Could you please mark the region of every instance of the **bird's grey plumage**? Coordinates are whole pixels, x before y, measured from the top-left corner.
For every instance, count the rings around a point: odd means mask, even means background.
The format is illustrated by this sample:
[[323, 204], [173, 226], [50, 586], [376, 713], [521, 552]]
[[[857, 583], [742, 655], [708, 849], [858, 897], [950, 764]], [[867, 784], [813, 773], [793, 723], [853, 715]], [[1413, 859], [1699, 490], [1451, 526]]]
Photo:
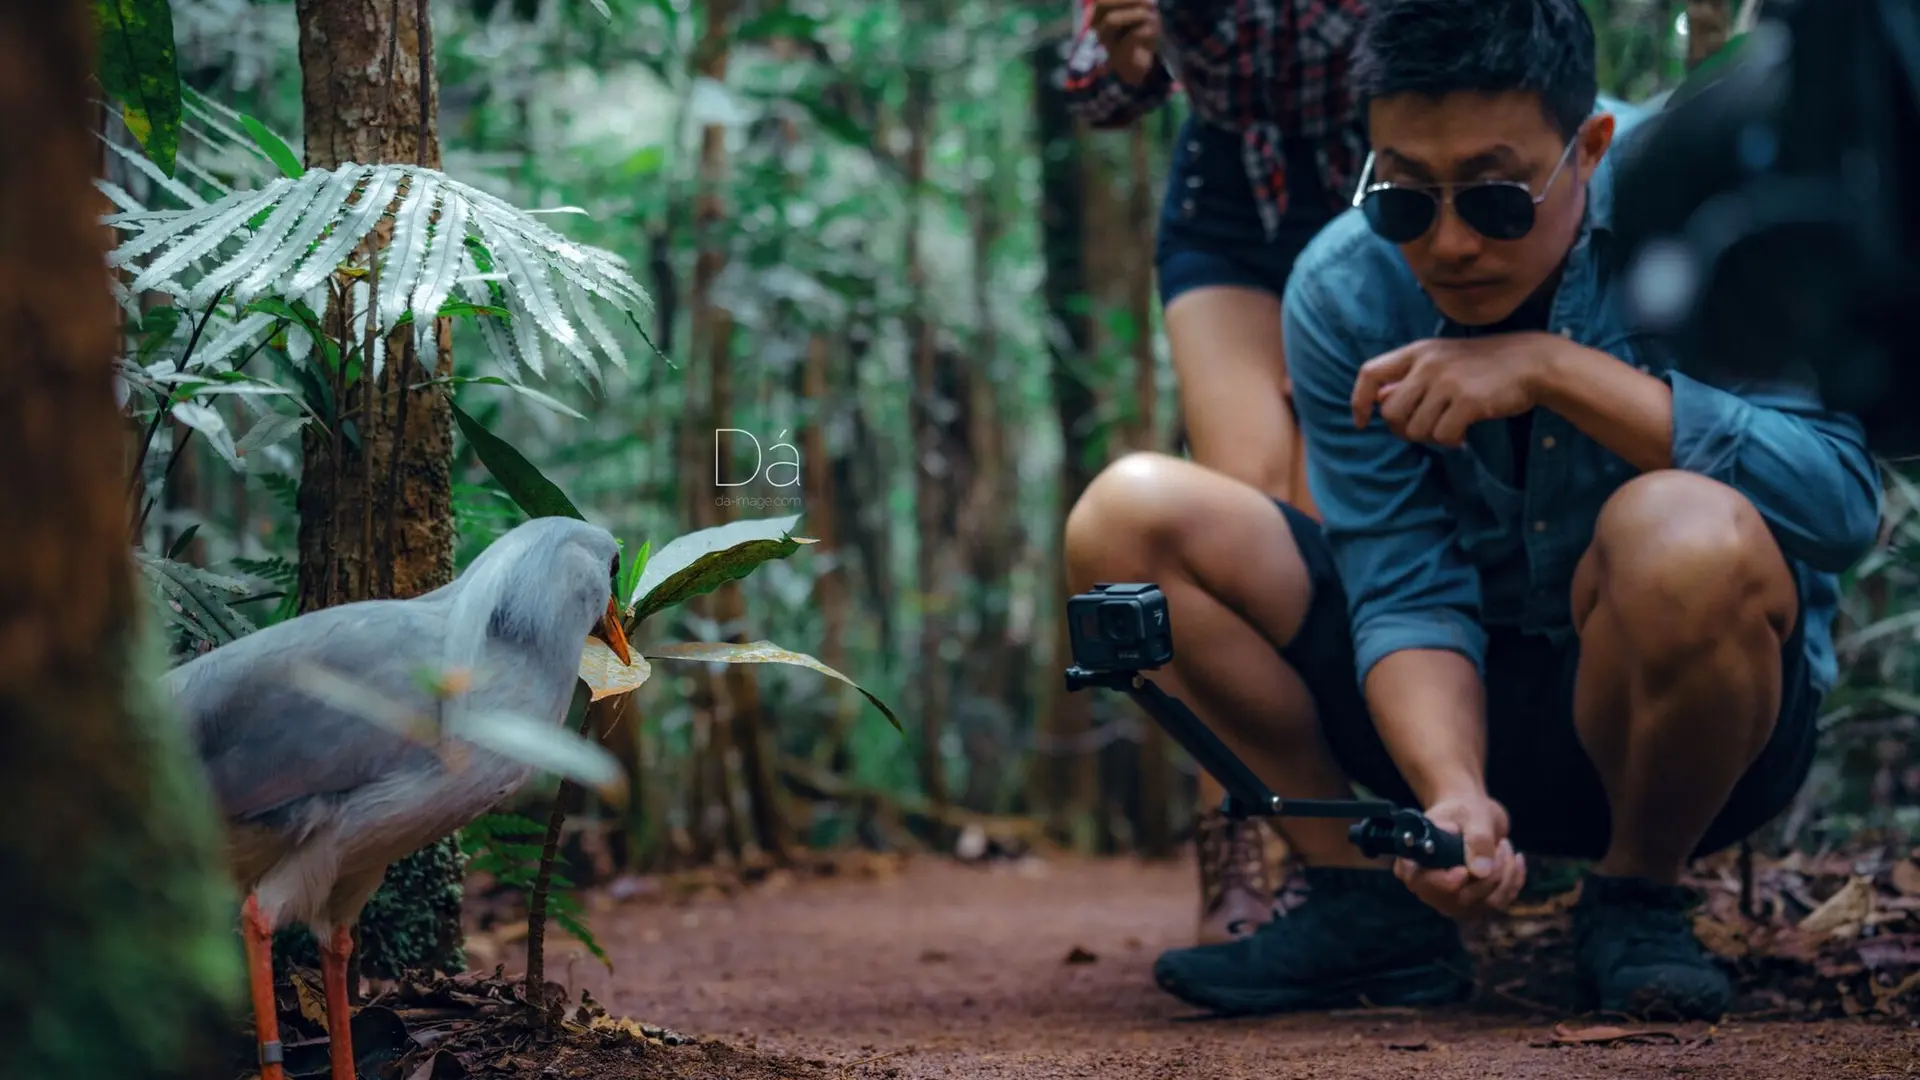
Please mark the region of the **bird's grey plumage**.
[[[446, 708], [508, 713], [558, 723], [567, 711], [586, 637], [606, 609], [617, 545], [606, 530], [571, 518], [543, 518], [525, 523], [491, 544], [452, 584], [413, 600], [360, 602], [322, 610], [258, 631], [174, 669], [168, 681], [230, 828], [234, 874], [243, 888], [257, 891], [262, 911], [275, 927], [303, 921], [322, 935], [335, 924], [353, 922], [390, 862], [446, 835], [485, 811], [526, 780], [531, 770], [518, 762], [463, 743], [451, 765], [434, 749], [360, 715], [321, 701], [297, 684], [300, 664], [348, 678], [413, 714], [434, 717]], [[443, 703], [424, 678], [455, 672], [470, 677], [466, 691]]]

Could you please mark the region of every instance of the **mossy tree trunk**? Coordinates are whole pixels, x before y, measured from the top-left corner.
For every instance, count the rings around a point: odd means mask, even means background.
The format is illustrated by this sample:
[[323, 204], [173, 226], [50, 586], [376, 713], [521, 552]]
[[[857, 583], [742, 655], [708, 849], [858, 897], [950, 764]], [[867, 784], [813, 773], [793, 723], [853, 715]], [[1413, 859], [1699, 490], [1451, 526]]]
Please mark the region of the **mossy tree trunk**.
[[[426, 378], [404, 333], [396, 336], [381, 377], [343, 388], [337, 436], [310, 428], [305, 437], [299, 503], [300, 590], [302, 611], [366, 599], [414, 597], [447, 583], [454, 574], [451, 402], [439, 389], [410, 390]], [[345, 162], [441, 165], [432, 28], [426, 0], [297, 0], [302, 69], [306, 166], [332, 168]], [[390, 977], [407, 968], [432, 967], [453, 971], [464, 967], [459, 920], [464, 863], [451, 837], [395, 864], [365, 913], [355, 957], [363, 972]], [[439, 374], [451, 373], [449, 328], [440, 323]], [[309, 957], [309, 943], [298, 942], [295, 958]]]
[[98, 164], [89, 81], [94, 62], [87, 5], [74, 0], [11, 0], [0, 6], [0, 123], [11, 149], [0, 156], [0, 383], [0, 516], [0, 790], [10, 811], [0, 849], [0, 1076], [184, 1080], [221, 1074], [243, 974], [232, 919], [238, 909], [220, 857], [218, 821], [194, 762], [154, 683], [164, 666], [145, 638], [128, 545], [128, 459], [112, 385], [117, 333], [93, 177]]

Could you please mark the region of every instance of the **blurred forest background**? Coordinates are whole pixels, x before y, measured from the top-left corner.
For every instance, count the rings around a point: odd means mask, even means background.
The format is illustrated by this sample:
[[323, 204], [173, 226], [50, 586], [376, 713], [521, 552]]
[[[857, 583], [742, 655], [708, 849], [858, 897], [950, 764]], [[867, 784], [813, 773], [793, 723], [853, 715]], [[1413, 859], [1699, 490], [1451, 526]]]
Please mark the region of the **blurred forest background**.
[[[540, 368], [502, 365], [482, 339], [503, 332], [481, 317], [452, 319], [450, 382], [458, 417], [401, 393], [396, 429], [413, 447], [356, 476], [303, 474], [325, 449], [286, 397], [192, 391], [160, 409], [136, 393], [128, 411], [142, 454], [138, 545], [179, 656], [330, 601], [431, 588], [524, 515], [480, 455], [504, 442], [633, 551], [730, 520], [801, 515], [793, 533], [819, 542], [648, 625], [668, 640], [773, 640], [841, 671], [893, 706], [905, 735], [852, 689], [795, 666], [661, 668], [602, 737], [638, 775], [633, 814], [586, 807], [569, 822], [570, 884], [625, 870], [766, 865], [805, 850], [854, 845], [962, 850], [1047, 844], [1167, 856], [1183, 842], [1194, 812], [1193, 767], [1117, 695], [1065, 694], [1058, 534], [1066, 507], [1104, 462], [1133, 447], [1177, 448], [1177, 408], [1152, 285], [1153, 230], [1181, 101], [1130, 131], [1091, 133], [1072, 123], [1057, 84], [1072, 1], [882, 0], [847, 5], [769, 0], [171, 0], [178, 69], [189, 94], [175, 170], [157, 170], [114, 115], [105, 172], [129, 207], [181, 207], [297, 171], [279, 140], [311, 168], [377, 160], [426, 164], [528, 212], [569, 239], [617, 254], [654, 303], [636, 322], [601, 324], [628, 361], [591, 370], [549, 343]], [[1839, 640], [1845, 683], [1828, 704], [1826, 754], [1802, 801], [1761, 842], [1774, 848], [1828, 846], [1867, 829], [1920, 836], [1920, 761], [1909, 750], [1920, 704], [1920, 549], [1913, 488], [1892, 475], [1885, 543], [1850, 576]], [[1606, 94], [1651, 107], [1751, 16], [1739, 3], [1593, 0]], [[148, 293], [127, 325], [128, 364], [159, 373], [210, 330], [196, 308]], [[298, 327], [215, 361], [302, 392]], [[357, 499], [423, 531], [345, 552], [326, 519]], [[438, 907], [458, 909], [458, 861], [451, 847], [389, 881], [390, 892], [436, 881]], [[524, 839], [498, 843], [490, 874], [525, 852]], [[450, 541], [454, 566], [436, 565], [430, 548]], [[552, 786], [526, 796], [539, 817]], [[423, 104], [438, 128], [420, 139]]]

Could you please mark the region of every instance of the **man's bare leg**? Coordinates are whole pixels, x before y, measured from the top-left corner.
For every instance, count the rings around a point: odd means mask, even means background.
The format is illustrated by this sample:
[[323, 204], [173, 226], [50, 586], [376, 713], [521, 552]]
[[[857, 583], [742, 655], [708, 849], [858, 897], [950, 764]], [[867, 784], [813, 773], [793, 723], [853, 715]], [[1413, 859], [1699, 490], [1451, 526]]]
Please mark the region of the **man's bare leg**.
[[1665, 1004], [1681, 1012], [1713, 1012], [1727, 993], [1722, 979], [1695, 960], [1683, 926], [1670, 918], [1672, 945], [1653, 947], [1606, 943], [1604, 907], [1678, 907], [1686, 898], [1671, 888], [1741, 778], [1769, 741], [1783, 699], [1781, 649], [1796, 620], [1798, 600], [1793, 576], [1757, 510], [1733, 489], [1695, 474], [1665, 471], [1638, 476], [1613, 495], [1599, 515], [1594, 541], [1576, 572], [1571, 602], [1582, 649], [1575, 696], [1575, 725], [1607, 791], [1612, 825], [1610, 845], [1589, 884], [1596, 895], [1582, 902], [1599, 937], [1588, 945], [1603, 1006], [1641, 1013]]

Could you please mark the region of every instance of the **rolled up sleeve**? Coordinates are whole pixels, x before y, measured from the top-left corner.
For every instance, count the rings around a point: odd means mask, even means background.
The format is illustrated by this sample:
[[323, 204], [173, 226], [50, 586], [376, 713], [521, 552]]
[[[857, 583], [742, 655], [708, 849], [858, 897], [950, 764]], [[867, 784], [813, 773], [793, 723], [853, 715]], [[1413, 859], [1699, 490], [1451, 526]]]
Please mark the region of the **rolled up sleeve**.
[[1091, 26], [1091, 3], [1085, 1], [1079, 5], [1079, 29], [1071, 44], [1064, 75], [1064, 89], [1069, 113], [1097, 129], [1125, 128], [1162, 105], [1171, 93], [1173, 81], [1166, 67], [1157, 59], [1147, 79], [1138, 86], [1130, 84], [1112, 72], [1107, 53]]
[[1882, 509], [1882, 485], [1860, 425], [1850, 417], [1824, 410], [1811, 389], [1785, 384], [1715, 386], [1674, 371], [1667, 376], [1673, 395], [1673, 466], [1719, 480], [1745, 495], [1768, 524], [1785, 554], [1820, 572], [1840, 574], [1865, 555], [1876, 541]]
[[1354, 428], [1349, 400], [1359, 367], [1370, 357], [1341, 329], [1336, 309], [1315, 283], [1318, 274], [1295, 271], [1283, 307], [1283, 330], [1296, 407], [1307, 446], [1307, 475], [1347, 596], [1358, 677], [1363, 688], [1373, 666], [1392, 653], [1412, 649], [1452, 651], [1468, 658], [1484, 674], [1486, 635], [1480, 621], [1480, 578], [1458, 545], [1455, 525], [1430, 453], [1395, 436], [1377, 416], [1364, 428]]

